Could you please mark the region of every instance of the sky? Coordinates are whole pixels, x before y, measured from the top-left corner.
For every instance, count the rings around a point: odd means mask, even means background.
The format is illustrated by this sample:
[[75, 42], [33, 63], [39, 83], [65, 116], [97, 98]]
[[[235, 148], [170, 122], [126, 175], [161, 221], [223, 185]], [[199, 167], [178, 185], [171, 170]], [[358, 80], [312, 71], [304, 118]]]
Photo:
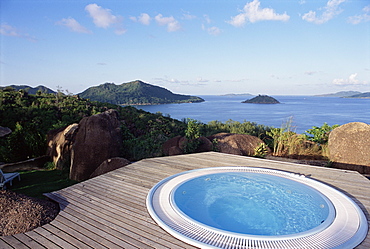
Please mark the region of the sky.
[[165, 88], [175, 93], [197, 95], [239, 94], [243, 93], [277, 95], [311, 95], [353, 90], [363, 92], [370, 92], [370, 0], [175, 0], [121, 0], [90, 0], [0, 0], [0, 86], [15, 85], [46, 86], [52, 89], [77, 94], [92, 86], [96, 86], [108, 82], [118, 84], [139, 80]]

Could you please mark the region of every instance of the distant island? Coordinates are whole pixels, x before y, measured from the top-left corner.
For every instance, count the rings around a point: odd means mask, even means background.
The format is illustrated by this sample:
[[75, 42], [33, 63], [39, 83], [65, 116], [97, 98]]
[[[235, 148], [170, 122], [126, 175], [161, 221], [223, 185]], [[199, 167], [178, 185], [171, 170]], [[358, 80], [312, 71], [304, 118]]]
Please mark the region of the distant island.
[[361, 93], [350, 96], [343, 97], [346, 98], [370, 98], [370, 92], [364, 92], [366, 93]]
[[348, 97], [356, 95], [361, 94], [361, 92], [355, 91], [339, 91], [341, 92], [333, 93], [325, 94], [315, 95], [313, 96], [322, 97]]
[[139, 80], [134, 81], [117, 85], [113, 83], [106, 83], [95, 87], [91, 87], [79, 94], [80, 97], [94, 101], [105, 102], [113, 104], [122, 105], [153, 105], [160, 104], [183, 103], [190, 103], [203, 102], [204, 99], [195, 96], [175, 94], [168, 90], [164, 88], [146, 83]]
[[56, 93], [56, 92], [44, 86], [31, 87], [26, 85], [9, 85], [11, 86], [0, 87], [0, 90], [4, 90], [8, 88], [11, 89], [15, 89], [16, 91], [23, 90], [30, 94], [35, 94], [39, 91], [43, 93]]
[[270, 96], [264, 95], [259, 95], [253, 98], [242, 102], [242, 103], [246, 103], [263, 104], [279, 104], [280, 102], [274, 98]]

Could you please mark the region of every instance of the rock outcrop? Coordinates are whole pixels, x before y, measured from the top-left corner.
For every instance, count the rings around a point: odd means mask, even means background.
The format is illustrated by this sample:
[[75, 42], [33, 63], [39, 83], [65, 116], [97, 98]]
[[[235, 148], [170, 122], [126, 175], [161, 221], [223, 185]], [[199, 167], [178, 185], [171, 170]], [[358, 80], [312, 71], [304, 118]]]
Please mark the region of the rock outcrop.
[[[224, 153], [240, 155], [249, 156], [255, 156], [255, 150], [261, 143], [264, 144], [262, 140], [257, 137], [249, 135], [243, 134], [220, 133], [212, 136], [199, 138], [199, 146], [195, 149], [194, 153], [211, 151], [215, 150]], [[178, 136], [171, 139], [164, 143], [163, 148], [163, 153], [170, 156], [184, 154], [185, 147], [189, 141], [184, 137]]]
[[[189, 140], [185, 137], [179, 136], [173, 137], [175, 138], [170, 139], [164, 143], [162, 147], [163, 153], [164, 155], [171, 156], [176, 155], [180, 155], [185, 153], [185, 147], [186, 147]], [[192, 152], [196, 153], [203, 152], [212, 151], [213, 147], [213, 145], [211, 141], [205, 137], [199, 137], [198, 140], [199, 146]]]
[[0, 137], [3, 137], [13, 132], [12, 131], [10, 128], [6, 127], [1, 127], [0, 125]]
[[162, 146], [163, 154], [167, 156], [170, 156], [183, 154], [183, 152], [180, 148], [179, 142], [182, 137], [180, 136], [176, 136], [166, 141]]
[[80, 181], [88, 179], [93, 172], [100, 166], [102, 162], [108, 159], [120, 156], [122, 148], [122, 138], [120, 126], [120, 122], [118, 119], [118, 112], [114, 110], [108, 110], [106, 112], [88, 117], [83, 118], [80, 122], [78, 131], [72, 146], [70, 175], [70, 179]]
[[217, 143], [216, 147], [217, 151], [224, 153], [231, 154], [247, 156], [255, 156], [255, 150], [259, 145], [264, 143], [260, 138], [253, 136], [245, 134], [237, 134], [223, 133], [219, 133], [207, 138], [212, 141], [216, 138]]
[[370, 125], [360, 122], [353, 122], [341, 126], [334, 129], [329, 135], [328, 145], [329, 151], [329, 159], [334, 163], [334, 167], [358, 170], [361, 173], [370, 173], [370, 138]]
[[127, 159], [118, 157], [116, 157], [104, 161], [99, 167], [95, 169], [95, 171], [91, 174], [89, 178], [92, 178], [109, 172], [114, 170], [125, 166], [131, 163]]
[[78, 124], [72, 124], [67, 127], [49, 131], [47, 138], [48, 147], [47, 151], [47, 155], [51, 157], [55, 165], [58, 170], [67, 169], [71, 166], [71, 149], [76, 135], [78, 130]]

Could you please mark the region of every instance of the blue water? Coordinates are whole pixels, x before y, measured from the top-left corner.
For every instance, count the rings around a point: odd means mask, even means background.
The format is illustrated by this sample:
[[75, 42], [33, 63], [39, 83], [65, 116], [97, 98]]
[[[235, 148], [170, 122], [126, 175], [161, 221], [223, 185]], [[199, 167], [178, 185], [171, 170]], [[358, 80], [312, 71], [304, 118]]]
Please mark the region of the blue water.
[[269, 236], [288, 235], [306, 231], [316, 227], [327, 219], [329, 212], [328, 204], [317, 191], [303, 184], [284, 178], [271, 175], [244, 172], [238, 173], [220, 173], [207, 175], [195, 178], [180, 185], [174, 192], [174, 200], [179, 209], [186, 215], [195, 220], [212, 227], [233, 232], [252, 235], [262, 235]]
[[273, 96], [282, 103], [269, 105], [240, 103], [243, 101], [252, 97], [246, 96], [238, 96], [234, 97], [226, 96], [212, 96], [201, 96], [206, 101], [201, 103], [172, 104], [144, 106], [137, 106], [137, 108], [153, 113], [160, 112], [163, 114], [179, 120], [186, 118], [191, 118], [206, 123], [215, 120], [224, 122], [230, 119], [241, 122], [249, 121], [268, 126], [281, 127], [291, 116], [293, 123], [293, 130], [298, 133], [302, 133], [314, 126], [322, 126], [325, 122], [331, 125], [337, 124], [341, 125], [351, 122], [364, 122], [370, 124], [370, 99], [358, 99], [327, 97], [301, 96]]

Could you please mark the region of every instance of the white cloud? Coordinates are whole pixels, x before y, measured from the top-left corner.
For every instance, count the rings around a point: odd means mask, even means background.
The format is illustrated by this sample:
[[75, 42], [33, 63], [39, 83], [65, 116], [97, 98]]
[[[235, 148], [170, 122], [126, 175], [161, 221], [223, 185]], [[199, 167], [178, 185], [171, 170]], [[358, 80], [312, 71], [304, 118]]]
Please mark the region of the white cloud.
[[324, 11], [321, 16], [317, 16], [316, 11], [310, 11], [302, 16], [302, 19], [316, 24], [322, 24], [330, 20], [343, 11], [343, 10], [339, 8], [340, 4], [346, 1], [347, 0], [329, 0], [326, 5], [327, 6], [323, 7]]
[[240, 14], [236, 15], [237, 16], [232, 17], [230, 21], [226, 21], [230, 24], [236, 27], [240, 27], [244, 25], [247, 21], [254, 23], [259, 21], [263, 21], [267, 20], [272, 21], [288, 21], [291, 17], [285, 13], [283, 14], [279, 14], [275, 13], [275, 10], [270, 8], [265, 8], [261, 9], [260, 6], [260, 2], [257, 0], [253, 0], [253, 1], [246, 4]]
[[65, 26], [71, 30], [71, 31], [79, 33], [92, 33], [91, 31], [84, 27], [80, 24], [73, 18], [69, 17], [70, 18], [65, 18], [55, 23], [58, 25]]
[[30, 34], [23, 33], [16, 28], [12, 26], [5, 23], [2, 23], [0, 27], [0, 33], [1, 35], [14, 37], [25, 38], [30, 41], [35, 42], [37, 41], [37, 39], [29, 35]]
[[85, 9], [93, 19], [94, 24], [98, 27], [101, 28], [105, 28], [105, 29], [110, 27], [114, 24], [116, 28], [115, 33], [118, 34], [122, 34], [126, 32], [126, 31], [123, 27], [122, 29], [122, 24], [123, 18], [120, 16], [116, 16], [112, 14], [110, 9], [105, 9], [98, 5], [94, 3], [95, 4], [90, 4], [85, 7]]
[[220, 29], [217, 27], [214, 26], [207, 29], [208, 34], [217, 36], [218, 35], [222, 32], [221, 29]]
[[211, 22], [211, 20], [209, 16], [205, 14], [203, 16], [207, 24], [210, 24]]
[[361, 10], [364, 12], [364, 13], [360, 15], [352, 16], [348, 18], [348, 22], [354, 24], [358, 24], [362, 22], [366, 22], [370, 21], [370, 5], [366, 6]]
[[198, 18], [194, 15], [190, 14], [191, 13], [187, 11], [183, 11], [183, 19], [188, 20], [192, 20]]
[[369, 83], [365, 81], [361, 81], [357, 79], [357, 73], [353, 73], [355, 74], [351, 74], [347, 79], [334, 79], [332, 83], [335, 85], [341, 86], [354, 85], [366, 85]]
[[189, 83], [189, 81], [185, 80], [179, 80], [175, 78], [169, 78], [166, 76], [162, 77], [164, 78], [154, 78], [152, 79], [158, 83], [171, 83], [183, 85], [188, 85]]
[[114, 33], [118, 35], [121, 35], [127, 32], [127, 30], [122, 27], [119, 27], [115, 29]]
[[163, 15], [161, 14], [157, 14], [159, 15], [155, 16], [155, 19], [158, 24], [158, 25], [163, 26], [167, 26], [167, 31], [170, 32], [174, 32], [181, 29], [181, 26], [177, 20], [173, 17], [172, 16], [168, 17], [163, 17]]
[[1, 24], [0, 29], [0, 34], [7, 36], [21, 37], [22, 36], [16, 28], [10, 25], [6, 24]]
[[138, 17], [130, 17], [131, 20], [135, 22], [138, 22], [144, 25], [150, 25], [151, 19], [152, 19], [149, 14], [145, 13], [140, 13], [142, 14]]
[[93, 19], [94, 24], [98, 27], [104, 28], [108, 28], [109, 27], [113, 24], [121, 22], [120, 17], [115, 16], [111, 14], [111, 10], [107, 9], [104, 9], [100, 6], [94, 3], [95, 4], [90, 4], [85, 7], [85, 9], [90, 15]]

